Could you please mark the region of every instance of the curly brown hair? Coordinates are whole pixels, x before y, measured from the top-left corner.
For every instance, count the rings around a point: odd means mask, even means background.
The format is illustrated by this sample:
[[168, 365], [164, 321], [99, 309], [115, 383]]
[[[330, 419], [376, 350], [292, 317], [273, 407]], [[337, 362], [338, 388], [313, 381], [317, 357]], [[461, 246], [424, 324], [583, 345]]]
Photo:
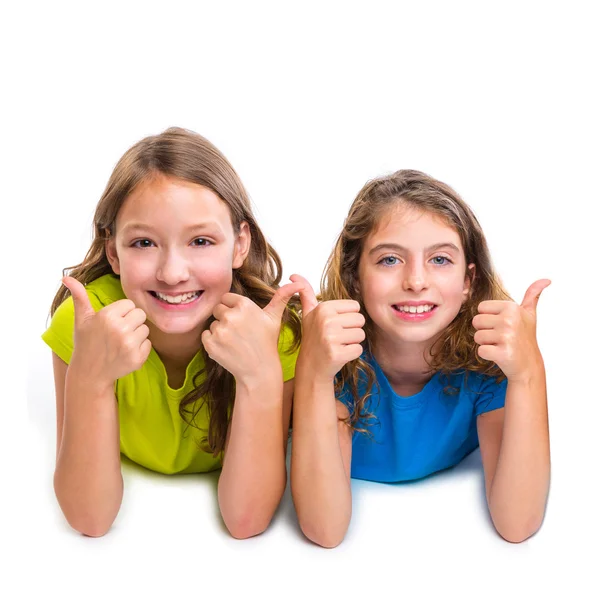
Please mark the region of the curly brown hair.
[[[128, 196], [143, 182], [159, 174], [180, 179], [206, 187], [215, 193], [229, 207], [234, 231], [239, 233], [242, 222], [248, 223], [251, 236], [251, 247], [242, 267], [233, 271], [232, 292], [246, 296], [263, 308], [270, 302], [281, 280], [282, 266], [279, 256], [267, 241], [256, 222], [249, 197], [237, 173], [216, 147], [200, 135], [182, 128], [170, 128], [160, 134], [142, 139], [125, 153], [115, 167], [96, 209], [93, 221], [94, 234], [90, 249], [81, 263], [63, 270], [63, 275], [70, 275], [85, 285], [106, 274], [114, 274], [105, 251], [106, 241], [114, 234], [117, 215]], [[200, 441], [202, 449], [216, 456], [224, 449], [227, 430], [235, 397], [235, 379], [229, 372], [208, 356], [205, 350], [201, 348], [205, 367], [194, 375], [194, 389], [180, 402], [179, 413], [188, 425], [201, 429], [196, 423], [196, 417], [206, 402], [208, 407], [209, 421], [208, 431]], [[290, 326], [294, 340], [289, 352], [298, 349], [301, 336], [301, 323], [298, 315], [299, 301], [294, 297], [283, 314], [282, 324]], [[71, 292], [62, 284], [52, 303], [51, 316]], [[207, 329], [215, 318], [211, 318], [206, 324]]]
[[[430, 356], [426, 357], [432, 371], [448, 376], [455, 371], [476, 372], [502, 380], [505, 376], [496, 364], [479, 357], [473, 338], [475, 331], [472, 322], [480, 302], [487, 300], [511, 300], [493, 267], [487, 243], [480, 225], [472, 210], [451, 187], [421, 172], [414, 170], [400, 170], [390, 175], [377, 178], [366, 183], [354, 201], [325, 268], [321, 282], [320, 300], [351, 299], [359, 301], [365, 321], [366, 340], [363, 345], [368, 354], [372, 354], [373, 324], [363, 304], [358, 285], [358, 267], [365, 240], [389, 210], [403, 205], [437, 215], [459, 233], [467, 264], [475, 264], [475, 270], [464, 273], [472, 280], [470, 294], [453, 321], [443, 332]], [[353, 408], [348, 421], [354, 428], [360, 420], [368, 420], [373, 416], [366, 411], [365, 406], [375, 379], [374, 371], [367, 361], [360, 357], [345, 365], [336, 378], [336, 394], [340, 394], [346, 386], [352, 396]], [[359, 391], [359, 382], [367, 384], [363, 393]], [[452, 393], [453, 389], [447, 388], [447, 392]]]

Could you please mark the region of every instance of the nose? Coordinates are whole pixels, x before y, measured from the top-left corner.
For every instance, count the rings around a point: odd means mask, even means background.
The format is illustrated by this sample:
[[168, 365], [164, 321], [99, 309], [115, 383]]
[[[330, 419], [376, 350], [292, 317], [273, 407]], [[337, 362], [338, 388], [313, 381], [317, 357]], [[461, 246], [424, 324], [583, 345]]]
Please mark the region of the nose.
[[169, 250], [164, 252], [156, 274], [157, 279], [169, 285], [175, 285], [189, 278], [189, 270], [187, 260], [175, 250]]
[[428, 287], [427, 273], [422, 261], [413, 259], [408, 261], [403, 274], [403, 290], [407, 291], [411, 290], [417, 293]]

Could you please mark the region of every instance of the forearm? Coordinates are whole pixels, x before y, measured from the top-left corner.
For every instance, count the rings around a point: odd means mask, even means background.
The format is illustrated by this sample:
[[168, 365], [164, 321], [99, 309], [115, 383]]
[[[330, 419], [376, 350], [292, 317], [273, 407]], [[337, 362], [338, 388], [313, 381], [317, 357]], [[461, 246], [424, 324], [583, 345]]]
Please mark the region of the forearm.
[[218, 485], [218, 497], [221, 514], [230, 533], [237, 538], [246, 538], [263, 532], [268, 526], [281, 500], [286, 484], [285, 454], [282, 423], [282, 407], [283, 383], [281, 376], [248, 384], [236, 383], [236, 395], [225, 458]]
[[101, 391], [88, 384], [84, 375], [69, 367], [65, 383], [64, 419], [54, 478], [54, 486], [57, 499], [67, 520], [72, 527], [87, 535], [98, 536], [107, 532], [116, 517], [122, 501], [123, 485], [120, 462], [119, 430], [117, 404], [112, 387]]
[[498, 532], [509, 541], [522, 541], [539, 529], [544, 515], [550, 480], [550, 455], [545, 376], [543, 363], [527, 382], [508, 382], [505, 406], [505, 416], [501, 447], [497, 465], [488, 495], [488, 501], [491, 517]]
[[314, 542], [326, 547], [334, 547], [342, 541], [348, 527], [351, 515], [351, 490], [349, 477], [344, 466], [340, 445], [338, 420], [333, 382], [316, 382], [309, 373], [303, 375], [301, 370], [297, 369], [296, 376], [292, 441], [291, 482], [292, 495], [301, 528], [305, 535]]

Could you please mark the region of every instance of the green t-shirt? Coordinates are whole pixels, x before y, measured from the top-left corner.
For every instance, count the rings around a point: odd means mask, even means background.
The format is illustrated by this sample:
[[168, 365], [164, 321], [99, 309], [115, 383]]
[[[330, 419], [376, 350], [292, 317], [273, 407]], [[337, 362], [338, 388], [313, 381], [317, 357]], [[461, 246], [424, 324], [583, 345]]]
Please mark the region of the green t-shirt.
[[[181, 388], [173, 389], [169, 386], [166, 370], [158, 354], [152, 349], [148, 358], [142, 367], [115, 382], [115, 393], [118, 404], [120, 431], [120, 448], [122, 453], [135, 462], [149, 469], [166, 474], [181, 473], [207, 472], [221, 467], [221, 457], [214, 457], [200, 449], [198, 442], [206, 434], [208, 426], [207, 406], [203, 406], [195, 421], [204, 431], [188, 426], [179, 414], [179, 403], [193, 388], [193, 377], [203, 367], [204, 361], [199, 351], [187, 366], [185, 381]], [[70, 296], [59, 306], [42, 338], [63, 361], [70, 363], [73, 350], [74, 315], [73, 301]], [[106, 305], [125, 298], [119, 279], [113, 275], [105, 275], [85, 286], [94, 310], [98, 311]], [[284, 382], [294, 377], [297, 352], [287, 353], [294, 338], [289, 327], [283, 327], [279, 340], [279, 350]]]

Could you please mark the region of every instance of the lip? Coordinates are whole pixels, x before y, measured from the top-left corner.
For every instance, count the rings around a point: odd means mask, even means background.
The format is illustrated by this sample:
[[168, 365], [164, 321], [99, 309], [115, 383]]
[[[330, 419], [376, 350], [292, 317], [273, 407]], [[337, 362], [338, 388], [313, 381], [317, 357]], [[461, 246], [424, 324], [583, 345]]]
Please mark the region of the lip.
[[173, 296], [182, 295], [190, 293], [193, 293], [200, 292], [200, 295], [203, 291], [204, 290], [193, 289], [192, 290], [180, 291], [175, 291], [171, 290], [167, 291], [157, 290], [150, 290], [150, 293], [159, 293], [165, 295]]
[[437, 303], [436, 303], [432, 301], [424, 300], [420, 300], [418, 301], [405, 301], [395, 302], [394, 305], [397, 306], [413, 306], [428, 305], [432, 305], [437, 306]]
[[[190, 302], [183, 304], [171, 304], [167, 302], [162, 300], [150, 292], [148, 294], [154, 303], [163, 310], [172, 311], [185, 311], [194, 308], [202, 298], [204, 293], [203, 289], [196, 298]], [[171, 292], [166, 295], [179, 295], [190, 292], [181, 292], [175, 293]]]
[[[406, 322], [422, 322], [430, 319], [436, 312], [438, 308], [436, 304], [431, 311], [424, 313], [408, 313], [394, 309], [394, 305], [391, 307], [396, 317]], [[410, 303], [409, 302], [400, 304], [400, 306], [416, 306], [426, 304], [435, 304], [430, 302], [414, 302]]]

